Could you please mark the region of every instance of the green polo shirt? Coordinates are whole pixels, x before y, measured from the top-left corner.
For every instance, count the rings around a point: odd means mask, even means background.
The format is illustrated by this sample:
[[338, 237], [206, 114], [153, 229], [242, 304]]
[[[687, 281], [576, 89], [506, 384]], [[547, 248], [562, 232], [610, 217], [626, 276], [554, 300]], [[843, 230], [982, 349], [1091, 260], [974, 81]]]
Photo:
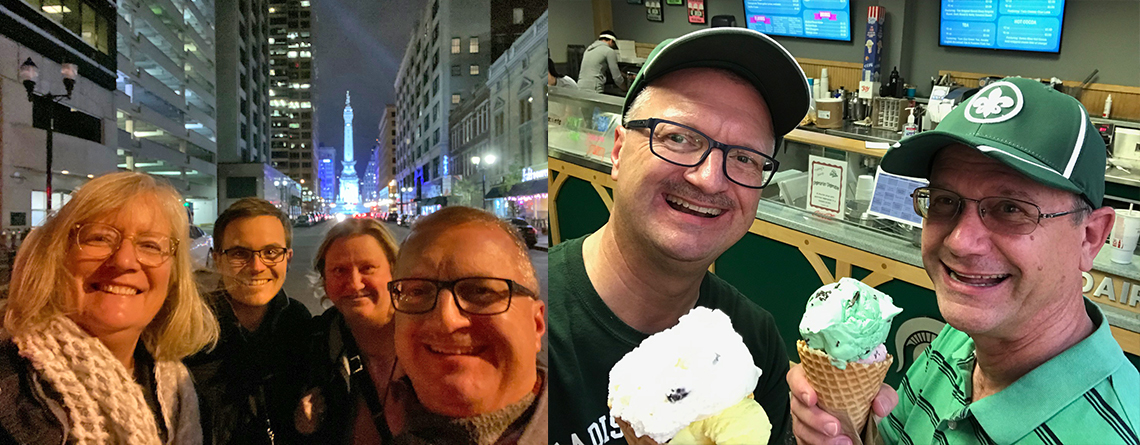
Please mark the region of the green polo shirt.
[[1140, 375], [1123, 354], [1099, 308], [1086, 298], [1085, 307], [1096, 328], [1091, 335], [1028, 373], [1006, 388], [977, 402], [972, 402], [972, 373], [975, 365], [974, 342], [968, 335], [947, 325], [929, 347], [909, 369], [899, 388], [899, 405], [879, 425], [886, 444], [1117, 444], [1140, 445]]

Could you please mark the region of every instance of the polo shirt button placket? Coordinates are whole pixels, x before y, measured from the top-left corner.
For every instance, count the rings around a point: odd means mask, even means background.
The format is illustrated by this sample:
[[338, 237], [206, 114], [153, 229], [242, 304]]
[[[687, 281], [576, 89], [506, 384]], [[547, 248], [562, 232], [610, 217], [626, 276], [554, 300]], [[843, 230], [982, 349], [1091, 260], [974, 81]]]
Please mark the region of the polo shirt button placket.
[[957, 422], [953, 420], [949, 421], [948, 420], [948, 425], [951, 430], [956, 430]]

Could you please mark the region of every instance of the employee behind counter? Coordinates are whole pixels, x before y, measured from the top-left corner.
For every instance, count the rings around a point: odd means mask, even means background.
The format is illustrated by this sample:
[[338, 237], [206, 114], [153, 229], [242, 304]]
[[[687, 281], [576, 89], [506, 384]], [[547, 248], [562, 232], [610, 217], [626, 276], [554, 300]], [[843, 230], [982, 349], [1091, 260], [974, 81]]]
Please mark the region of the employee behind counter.
[[[606, 30], [599, 34], [598, 39], [589, 46], [584, 53], [578, 77], [578, 87], [583, 90], [624, 96], [625, 90], [639, 67], [632, 67], [634, 73], [623, 73], [619, 66], [617, 39], [613, 31]], [[606, 91], [607, 77], [611, 78], [618, 89]]]

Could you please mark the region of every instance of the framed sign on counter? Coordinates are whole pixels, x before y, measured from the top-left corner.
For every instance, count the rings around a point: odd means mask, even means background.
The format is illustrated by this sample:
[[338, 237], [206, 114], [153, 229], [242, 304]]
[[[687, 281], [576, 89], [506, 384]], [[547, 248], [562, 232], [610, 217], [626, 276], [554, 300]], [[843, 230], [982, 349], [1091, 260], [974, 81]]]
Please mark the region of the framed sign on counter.
[[705, 0], [687, 0], [688, 18], [689, 23], [698, 24], [705, 24], [706, 22]]
[[808, 209], [813, 212], [835, 218], [843, 218], [843, 207], [846, 200], [846, 193], [845, 180], [846, 166], [845, 162], [809, 154], [809, 170]]

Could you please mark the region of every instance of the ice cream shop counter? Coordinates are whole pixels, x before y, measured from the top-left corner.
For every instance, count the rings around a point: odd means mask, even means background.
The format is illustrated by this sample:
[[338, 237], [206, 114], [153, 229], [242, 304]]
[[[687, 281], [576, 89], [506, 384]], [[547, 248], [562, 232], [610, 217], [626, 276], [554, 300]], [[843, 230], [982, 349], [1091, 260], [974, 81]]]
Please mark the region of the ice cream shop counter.
[[[774, 315], [789, 352], [795, 360], [795, 341], [799, 338], [798, 325], [810, 294], [823, 284], [845, 277], [854, 277], [892, 296], [903, 312], [895, 318], [886, 347], [896, 358], [886, 382], [896, 385], [907, 368], [943, 327], [930, 280], [922, 267], [919, 245], [921, 220], [914, 213], [908, 193], [918, 186], [906, 179], [882, 174], [877, 168], [891, 134], [863, 135], [798, 129], [789, 134], [776, 154], [781, 168], [764, 192], [749, 233], [720, 257], [711, 269]], [[621, 97], [603, 97], [551, 87], [549, 106], [550, 208], [552, 243], [583, 236], [599, 228], [608, 218], [615, 182], [609, 174], [615, 127], [620, 124]], [[1108, 245], [1095, 259], [1094, 270], [1085, 274], [1084, 294], [1102, 308], [1120, 345], [1134, 365], [1140, 368], [1140, 256], [1130, 264], [1113, 263]], [[1108, 188], [1110, 193], [1140, 196], [1140, 187], [1118, 181]]]

